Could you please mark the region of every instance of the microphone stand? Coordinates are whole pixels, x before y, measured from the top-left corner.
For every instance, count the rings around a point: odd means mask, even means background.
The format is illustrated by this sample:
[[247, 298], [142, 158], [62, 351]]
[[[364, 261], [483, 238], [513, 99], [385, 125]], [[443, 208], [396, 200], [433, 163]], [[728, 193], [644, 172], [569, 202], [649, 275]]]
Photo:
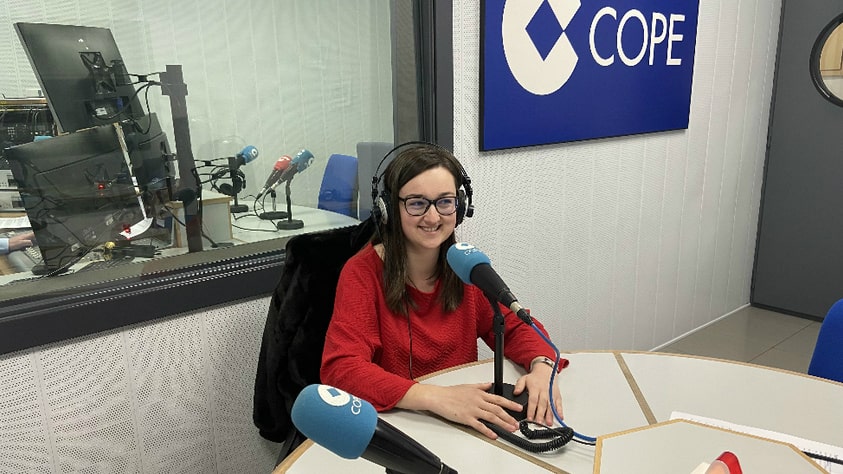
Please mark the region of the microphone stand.
[[504, 337], [505, 323], [504, 318], [496, 299], [490, 295], [486, 294], [494, 312], [493, 321], [493, 330], [495, 339], [494, 360], [494, 381], [490, 392], [521, 404], [524, 409], [520, 412], [505, 410], [518, 421], [520, 421], [526, 418], [526, 412], [529, 396], [526, 390], [517, 396], [513, 394], [514, 389], [514, 385], [503, 382], [504, 342]]
[[304, 224], [302, 220], [298, 220], [292, 219], [291, 202], [291, 196], [290, 187], [292, 179], [291, 179], [286, 182], [285, 193], [286, 191], [286, 206], [287, 220], [280, 221], [276, 224], [276, 228], [280, 230], [294, 230], [303, 228]]
[[288, 217], [288, 213], [284, 211], [276, 211], [276, 200], [277, 194], [275, 190], [271, 189], [270, 191], [272, 207], [272, 211], [268, 211], [260, 213], [258, 217], [265, 220], [273, 220], [284, 219]]
[[234, 202], [230, 207], [230, 211], [233, 213], [237, 213], [248, 212], [249, 209], [247, 205], [238, 203], [238, 195], [242, 188], [242, 181], [237, 171], [239, 167], [236, 162], [237, 158], [235, 157], [228, 157], [230, 174], [232, 183]]

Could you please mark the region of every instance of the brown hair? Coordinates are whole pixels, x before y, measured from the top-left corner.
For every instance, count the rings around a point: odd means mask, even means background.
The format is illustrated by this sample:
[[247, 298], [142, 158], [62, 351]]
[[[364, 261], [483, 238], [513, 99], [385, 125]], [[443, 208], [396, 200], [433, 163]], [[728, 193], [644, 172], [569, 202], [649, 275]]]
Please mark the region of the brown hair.
[[[462, 183], [462, 168], [456, 159], [447, 149], [434, 145], [418, 145], [401, 151], [384, 171], [382, 196], [385, 202], [388, 214], [386, 225], [378, 224], [381, 231], [373, 236], [373, 243], [383, 243], [384, 249], [383, 259], [384, 263], [383, 281], [387, 305], [391, 311], [407, 316], [410, 307], [414, 305], [407, 290], [407, 263], [406, 242], [401, 224], [398, 191], [409, 181], [425, 171], [441, 167], [446, 169], [453, 175], [457, 191]], [[440, 246], [434, 277], [440, 279], [440, 289], [439, 300], [445, 313], [456, 309], [463, 299], [463, 284], [447, 263], [446, 258], [447, 251], [456, 241], [453, 232]]]

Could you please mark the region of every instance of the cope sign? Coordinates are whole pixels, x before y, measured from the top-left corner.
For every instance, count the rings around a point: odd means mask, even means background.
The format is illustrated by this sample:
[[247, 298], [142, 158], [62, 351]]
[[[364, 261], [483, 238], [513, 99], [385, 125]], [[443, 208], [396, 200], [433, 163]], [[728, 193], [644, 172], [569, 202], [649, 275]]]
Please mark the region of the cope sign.
[[594, 2], [575, 0], [484, 0], [482, 7], [481, 92], [480, 150], [493, 150], [682, 129], [688, 126], [700, 0], [605, 0]]
[[[668, 15], [654, 11], [649, 22], [643, 13], [636, 9], [628, 10], [617, 23], [617, 10], [611, 7], [603, 7], [593, 18], [589, 32], [589, 41], [590, 51], [597, 64], [605, 67], [610, 66], [614, 63], [615, 57], [614, 53], [604, 57], [598, 52], [595, 39], [597, 34], [598, 27], [612, 28], [611, 21], [604, 18], [611, 17], [616, 23], [616, 50], [623, 64], [630, 67], [637, 66], [647, 53], [649, 44], [649, 55], [648, 62], [650, 66], [654, 65], [656, 50], [656, 46], [667, 41], [665, 60], [665, 66], [681, 66], [683, 60], [672, 56], [674, 43], [683, 41], [684, 35], [676, 33], [676, 24], [685, 21], [685, 15], [672, 13]], [[643, 31], [642, 43], [639, 51], [633, 56], [628, 55], [623, 46], [622, 40], [625, 29], [630, 21], [634, 21], [640, 24]]]

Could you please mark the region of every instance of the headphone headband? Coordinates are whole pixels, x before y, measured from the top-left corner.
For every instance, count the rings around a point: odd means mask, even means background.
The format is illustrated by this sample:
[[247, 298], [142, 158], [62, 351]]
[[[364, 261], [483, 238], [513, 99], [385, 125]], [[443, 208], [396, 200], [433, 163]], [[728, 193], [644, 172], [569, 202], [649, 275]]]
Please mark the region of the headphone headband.
[[464, 217], [472, 217], [474, 213], [474, 208], [472, 203], [473, 193], [471, 186], [471, 180], [460, 162], [453, 156], [452, 152], [437, 144], [425, 141], [421, 141], [416, 140], [402, 143], [394, 147], [385, 154], [376, 167], [375, 174], [372, 178], [372, 216], [375, 220], [376, 224], [386, 224], [388, 220], [388, 199], [383, 199], [388, 196], [389, 191], [385, 189], [379, 193], [378, 187], [386, 171], [380, 172], [381, 167], [390, 155], [402, 148], [413, 145], [418, 145], [432, 147], [444, 152], [447, 157], [456, 167], [460, 174], [461, 186], [465, 192], [459, 192], [461, 199], [462, 208], [457, 217], [457, 226], [461, 223]]

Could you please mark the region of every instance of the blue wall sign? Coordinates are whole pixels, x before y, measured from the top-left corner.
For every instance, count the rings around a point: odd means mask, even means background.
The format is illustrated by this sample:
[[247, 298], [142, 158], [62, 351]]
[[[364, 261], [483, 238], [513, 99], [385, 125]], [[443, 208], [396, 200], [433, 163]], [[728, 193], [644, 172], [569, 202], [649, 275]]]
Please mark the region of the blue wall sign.
[[688, 128], [699, 0], [602, 0], [582, 2], [578, 0], [483, 0], [481, 15], [481, 111], [480, 150], [491, 150]]

